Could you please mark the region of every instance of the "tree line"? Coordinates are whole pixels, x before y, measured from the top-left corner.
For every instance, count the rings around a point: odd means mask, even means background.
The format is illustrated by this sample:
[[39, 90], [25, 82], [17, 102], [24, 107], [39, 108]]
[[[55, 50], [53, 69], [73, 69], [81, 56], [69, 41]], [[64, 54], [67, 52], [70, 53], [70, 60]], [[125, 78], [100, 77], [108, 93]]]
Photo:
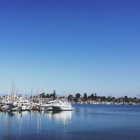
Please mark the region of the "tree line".
[[[103, 96], [98, 96], [97, 93], [92, 93], [92, 94], [88, 96], [87, 93], [84, 93], [84, 94], [82, 97], [80, 93], [76, 93], [75, 96], [70, 94], [70, 95], [67, 96], [67, 99], [70, 101], [78, 102], [81, 101], [86, 101], [90, 100], [91, 101], [110, 102], [140, 102], [140, 99], [135, 97], [131, 98], [133, 97], [123, 96], [125, 97], [120, 97], [116, 98], [112, 96], [111, 95], [107, 97]], [[54, 92], [50, 94], [48, 92], [47, 94], [43, 93], [40, 94], [39, 97], [46, 98], [48, 98], [54, 100], [57, 98], [62, 98], [64, 97], [57, 96], [55, 90], [54, 91]]]

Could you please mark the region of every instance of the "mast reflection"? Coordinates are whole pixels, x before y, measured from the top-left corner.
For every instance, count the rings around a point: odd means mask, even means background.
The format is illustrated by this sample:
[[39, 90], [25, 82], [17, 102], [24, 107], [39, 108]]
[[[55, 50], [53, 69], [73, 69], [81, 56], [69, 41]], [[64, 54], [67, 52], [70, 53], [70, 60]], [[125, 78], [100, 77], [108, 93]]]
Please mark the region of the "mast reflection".
[[7, 112], [5, 113], [1, 112], [2, 117], [3, 121], [3, 125], [5, 130], [2, 131], [8, 135], [8, 136], [12, 136], [15, 134], [19, 136], [21, 136], [24, 134], [28, 134], [36, 132], [37, 134], [41, 133], [43, 129], [44, 130], [50, 129], [49, 127], [45, 127], [47, 126], [56, 123], [58, 124], [58, 126], [62, 124], [64, 125], [64, 130], [66, 130], [71, 122], [73, 111], [61, 111], [57, 112], [51, 111], [39, 111], [41, 112], [35, 111], [25, 111], [21, 112]]
[[12, 113], [7, 113], [9, 114], [8, 119], [8, 135], [11, 135], [12, 127], [12, 118], [14, 114]]

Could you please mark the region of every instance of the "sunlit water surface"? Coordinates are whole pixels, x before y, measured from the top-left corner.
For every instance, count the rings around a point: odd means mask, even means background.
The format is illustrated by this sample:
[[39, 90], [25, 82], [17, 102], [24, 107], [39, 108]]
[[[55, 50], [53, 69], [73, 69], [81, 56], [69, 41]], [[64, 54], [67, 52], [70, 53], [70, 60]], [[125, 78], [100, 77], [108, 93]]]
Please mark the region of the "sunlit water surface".
[[140, 140], [140, 106], [106, 105], [83, 105], [73, 104], [74, 111], [70, 111], [54, 112], [50, 111], [42, 112], [34, 111], [16, 112], [10, 113], [4, 112], [0, 112], [0, 140], [19, 140], [24, 139], [29, 140], [27, 139], [34, 140], [63, 140], [100, 140]]

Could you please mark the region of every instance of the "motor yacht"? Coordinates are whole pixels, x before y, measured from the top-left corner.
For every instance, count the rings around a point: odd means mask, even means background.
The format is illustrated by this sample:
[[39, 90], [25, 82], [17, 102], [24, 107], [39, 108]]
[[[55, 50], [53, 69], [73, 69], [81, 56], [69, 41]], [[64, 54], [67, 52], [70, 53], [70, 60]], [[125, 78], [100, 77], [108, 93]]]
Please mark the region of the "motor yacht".
[[73, 111], [73, 107], [72, 107], [70, 102], [66, 101], [58, 100], [52, 105], [52, 110], [55, 111]]

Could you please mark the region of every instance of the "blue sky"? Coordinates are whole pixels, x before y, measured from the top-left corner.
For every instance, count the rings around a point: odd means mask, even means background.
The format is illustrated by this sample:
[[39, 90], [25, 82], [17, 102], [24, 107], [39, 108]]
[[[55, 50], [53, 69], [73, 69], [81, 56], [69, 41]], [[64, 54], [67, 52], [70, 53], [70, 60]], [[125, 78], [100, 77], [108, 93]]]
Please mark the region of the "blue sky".
[[85, 92], [89, 95], [96, 93], [101, 96], [113, 96], [118, 97], [123, 96], [136, 97], [140, 92], [140, 30], [140, 0], [59, 0], [0, 0], [0, 94], [10, 94], [12, 87], [12, 83], [13, 77], [15, 82], [15, 88], [18, 93], [31, 94], [31, 89], [33, 89], [33, 94], [36, 94], [40, 86], [41, 86], [44, 93], [52, 93], [55, 89], [57, 95], [61, 95], [70, 94], [74, 95], [79, 92], [83, 97]]

